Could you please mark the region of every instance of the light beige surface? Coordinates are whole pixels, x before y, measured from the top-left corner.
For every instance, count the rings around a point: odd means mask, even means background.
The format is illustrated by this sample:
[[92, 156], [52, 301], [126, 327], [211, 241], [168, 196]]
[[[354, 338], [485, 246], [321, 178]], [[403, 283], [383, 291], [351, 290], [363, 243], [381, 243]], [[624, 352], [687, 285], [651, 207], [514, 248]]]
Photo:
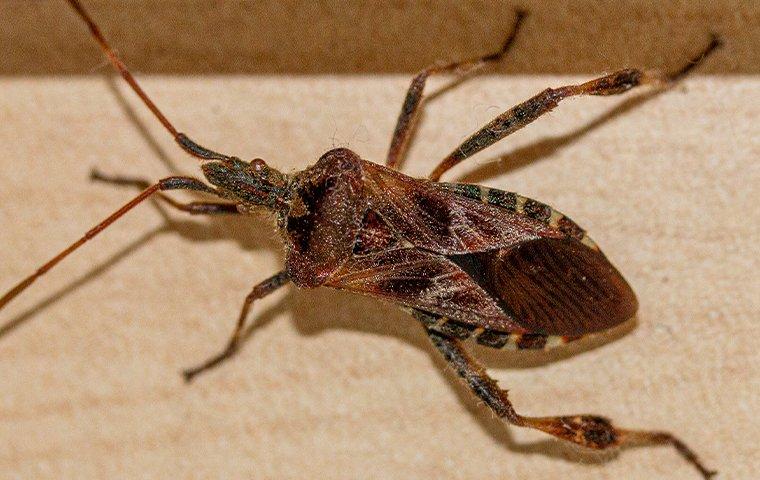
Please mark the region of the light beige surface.
[[[178, 373], [222, 347], [249, 287], [280, 267], [282, 252], [267, 217], [200, 219], [171, 213], [167, 223], [153, 205], [143, 205], [42, 280], [0, 314], [0, 323], [16, 325], [0, 342], [0, 478], [439, 478], [694, 479], [698, 476], [669, 448], [627, 450], [605, 462], [539, 434], [501, 426], [456, 380], [432, 351], [418, 326], [397, 308], [336, 292], [287, 289], [254, 308], [261, 325], [237, 359], [186, 387]], [[551, 204], [584, 225], [637, 290], [641, 304], [637, 329], [601, 347], [518, 355], [474, 347], [524, 415], [600, 413], [630, 427], [670, 429], [692, 445], [726, 479], [754, 479], [760, 466], [757, 436], [760, 287], [758, 278], [759, 80], [751, 76], [695, 76], [678, 89], [640, 103], [621, 98], [575, 100], [447, 176], [520, 192]], [[158, 178], [174, 170], [196, 174], [195, 161], [185, 157], [131, 95], [102, 77], [0, 77], [0, 180], [0, 290], [8, 287], [132, 196], [132, 191], [87, 182], [91, 166], [103, 171]], [[334, 145], [348, 145], [369, 160], [382, 160], [409, 75], [336, 76], [221, 76], [144, 78], [146, 88], [180, 128], [208, 146], [248, 158], [259, 156], [287, 171], [305, 167]], [[473, 80], [431, 102], [405, 170], [421, 176], [466, 135], [501, 111], [541, 89], [588, 77], [494, 76]]]

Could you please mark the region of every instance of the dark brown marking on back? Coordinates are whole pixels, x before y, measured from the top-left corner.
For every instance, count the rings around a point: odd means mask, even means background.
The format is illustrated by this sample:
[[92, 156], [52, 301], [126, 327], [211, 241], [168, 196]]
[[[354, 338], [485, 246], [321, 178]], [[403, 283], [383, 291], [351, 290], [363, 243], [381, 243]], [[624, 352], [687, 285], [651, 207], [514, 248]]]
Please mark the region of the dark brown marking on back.
[[504, 313], [511, 318], [516, 318], [512, 309], [501, 297], [499, 292], [490, 281], [488, 277], [488, 270], [484, 268], [483, 259], [495, 254], [495, 252], [487, 252], [483, 254], [469, 254], [452, 256], [448, 258], [473, 279], [473, 281], [486, 291]]
[[490, 256], [478, 255], [489, 287], [489, 293], [495, 294], [510, 307], [516, 322], [533, 334], [574, 336], [608, 329], [632, 317], [636, 311], [637, 303], [634, 293], [620, 274], [601, 253], [571, 240], [540, 239]]
[[541, 239], [521, 244], [515, 248], [449, 257], [492, 297], [508, 316], [530, 333], [554, 336], [577, 336], [610, 328], [632, 317], [637, 307], [635, 295], [619, 273], [602, 254], [570, 239]]

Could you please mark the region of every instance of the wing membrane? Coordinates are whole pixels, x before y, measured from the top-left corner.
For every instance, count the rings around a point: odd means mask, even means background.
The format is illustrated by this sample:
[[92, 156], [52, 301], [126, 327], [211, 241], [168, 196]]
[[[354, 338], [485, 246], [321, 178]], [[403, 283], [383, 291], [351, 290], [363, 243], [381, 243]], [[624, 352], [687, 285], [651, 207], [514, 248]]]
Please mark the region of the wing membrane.
[[637, 300], [630, 287], [620, 274], [602, 254], [570, 240], [542, 239], [523, 244], [510, 249], [451, 258], [494, 298], [509, 310], [509, 315], [518, 324], [530, 332], [551, 335], [575, 336], [608, 329], [631, 318], [637, 309]]

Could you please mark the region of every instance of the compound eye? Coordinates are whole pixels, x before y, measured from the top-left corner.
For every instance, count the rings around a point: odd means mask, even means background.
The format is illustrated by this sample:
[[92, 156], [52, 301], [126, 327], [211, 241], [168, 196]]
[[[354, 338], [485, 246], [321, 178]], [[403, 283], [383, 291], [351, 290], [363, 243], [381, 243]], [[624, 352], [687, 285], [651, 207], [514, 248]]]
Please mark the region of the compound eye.
[[263, 159], [257, 158], [250, 162], [251, 167], [253, 171], [258, 173], [264, 171], [266, 168], [266, 164]]

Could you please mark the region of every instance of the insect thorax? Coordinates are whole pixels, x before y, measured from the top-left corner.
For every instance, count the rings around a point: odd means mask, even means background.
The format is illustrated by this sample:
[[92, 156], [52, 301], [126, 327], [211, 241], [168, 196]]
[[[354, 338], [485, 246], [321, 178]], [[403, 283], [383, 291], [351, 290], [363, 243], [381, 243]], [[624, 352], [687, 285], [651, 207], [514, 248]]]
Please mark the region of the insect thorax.
[[339, 265], [351, 255], [366, 207], [366, 201], [362, 184], [361, 159], [348, 149], [335, 149], [324, 154], [317, 163], [295, 176], [289, 195], [289, 209], [283, 225], [287, 248], [287, 268], [295, 284], [305, 288], [320, 286]]

